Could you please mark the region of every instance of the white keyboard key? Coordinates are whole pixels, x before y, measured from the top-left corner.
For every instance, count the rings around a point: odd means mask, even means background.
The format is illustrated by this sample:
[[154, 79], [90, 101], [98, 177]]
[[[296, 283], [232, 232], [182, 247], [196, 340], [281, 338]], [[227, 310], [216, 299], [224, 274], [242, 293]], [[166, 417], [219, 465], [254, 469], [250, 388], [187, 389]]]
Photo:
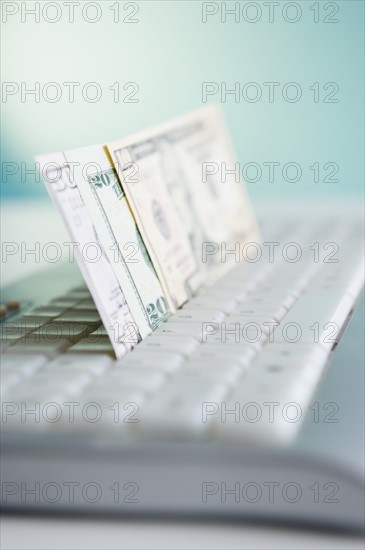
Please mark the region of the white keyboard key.
[[260, 331], [268, 336], [272, 339], [275, 329], [279, 326], [279, 322], [273, 318], [262, 316], [247, 316], [233, 315], [225, 318], [226, 329], [231, 329], [235, 324], [239, 324], [239, 328], [243, 335], [247, 335], [247, 340], [250, 342], [251, 339], [255, 340], [256, 335], [260, 334]]
[[[101, 407], [105, 411], [113, 410], [113, 404], [115, 403], [119, 404], [123, 407], [130, 403], [136, 403], [138, 409], [146, 401], [146, 393], [139, 388], [114, 388], [108, 385], [102, 386], [94, 384], [87, 388], [79, 400], [83, 407], [84, 405], [90, 403], [95, 403]], [[109, 411], [105, 413], [109, 416]]]
[[346, 254], [340, 263], [329, 264], [325, 265], [318, 274], [311, 285], [311, 291], [332, 290], [342, 294], [347, 293], [356, 298], [360, 291], [364, 283], [364, 267], [363, 252], [359, 250], [354, 250], [350, 255], [346, 249]]
[[250, 291], [247, 288], [233, 289], [226, 288], [222, 289], [212, 287], [208, 289], [204, 292], [204, 299], [207, 299], [214, 303], [214, 299], [221, 300], [234, 300], [235, 302], [239, 302], [246, 298]]
[[310, 285], [311, 281], [315, 274], [319, 270], [319, 266], [311, 260], [309, 265], [303, 265], [303, 262], [298, 262], [298, 264], [291, 265], [286, 262], [284, 264], [281, 268], [276, 271], [270, 279], [270, 284], [276, 288], [285, 290], [297, 296], [299, 296], [308, 285]]
[[[247, 296], [247, 298], [238, 304], [235, 309], [241, 307], [245, 308], [247, 304], [249, 304], [254, 307], [257, 306], [265, 308], [270, 308], [274, 309], [284, 307], [287, 311], [295, 303], [296, 299], [294, 296], [290, 295], [288, 299], [288, 293], [280, 291], [275, 298], [270, 296], [268, 297], [264, 293], [252, 294]], [[283, 304], [283, 301], [286, 302], [286, 305]]]
[[119, 360], [112, 363], [113, 370], [117, 370], [125, 368], [132, 368], [139, 372], [140, 367], [144, 371], [146, 367], [148, 368], [159, 369], [167, 373], [175, 372], [181, 366], [184, 361], [184, 357], [178, 353], [172, 353], [165, 352], [159, 353], [155, 351], [149, 354], [145, 353], [139, 353], [139, 345], [134, 350]]
[[43, 366], [47, 363], [48, 359], [42, 355], [13, 354], [6, 354], [1, 357], [1, 368], [7, 368], [11, 369], [15, 371], [19, 371], [28, 376], [32, 375]]
[[216, 381], [216, 382], [229, 387], [234, 386], [242, 376], [245, 370], [242, 366], [231, 360], [224, 361], [215, 361], [214, 364], [210, 362], [200, 360], [188, 361], [184, 367], [174, 378], [174, 382], [176, 383], [188, 381], [202, 383], [205, 381]]
[[[192, 298], [192, 300], [188, 302], [189, 309], [196, 309], [200, 310], [202, 309], [206, 310], [213, 309], [217, 309], [227, 314], [228, 314], [236, 307], [237, 303], [236, 301], [230, 298], [226, 299], [219, 299], [217, 298], [213, 300], [211, 297], [206, 297], [204, 293], [196, 297]], [[184, 310], [184, 307], [181, 309]]]
[[331, 348], [337, 340], [340, 330], [353, 306], [354, 301], [353, 297], [347, 294], [342, 295], [335, 291], [331, 290], [319, 292], [308, 290], [303, 296], [293, 307], [284, 319], [282, 323], [275, 333], [275, 342], [295, 342], [296, 339], [302, 343], [318, 343], [323, 346]]
[[204, 401], [221, 401], [226, 394], [226, 386], [205, 380], [202, 384], [194, 382], [176, 384], [172, 382], [166, 385], [162, 393], [155, 396], [141, 408], [139, 416], [140, 420], [136, 426], [137, 431], [146, 438], [179, 440], [183, 439], [201, 439], [208, 430], [208, 423], [202, 423], [202, 409]]
[[237, 303], [244, 299], [250, 294], [254, 292], [259, 283], [243, 286], [237, 285], [227, 285], [228, 286], [215, 289], [210, 289], [207, 292], [207, 296], [212, 300], [214, 300], [216, 296], [218, 299], [222, 298], [226, 298], [234, 299]]
[[252, 377], [267, 375], [268, 379], [273, 372], [274, 375], [279, 374], [284, 377], [294, 375], [301, 379], [301, 377], [307, 381], [316, 383], [321, 372], [319, 367], [323, 366], [327, 359], [329, 352], [318, 345], [302, 345], [301, 343], [292, 345], [269, 344], [252, 364]]
[[177, 336], [173, 336], [167, 335], [163, 336], [160, 334], [153, 334], [149, 336], [138, 345], [138, 354], [144, 353], [167, 352], [176, 352], [187, 357], [189, 355], [200, 345], [197, 339], [191, 337]]
[[111, 357], [107, 355], [85, 354], [81, 355], [68, 353], [69, 354], [62, 355], [52, 361], [47, 365], [47, 369], [63, 369], [65, 377], [69, 376], [69, 372], [74, 370], [79, 373], [82, 369], [86, 373], [90, 373], [96, 375], [102, 375], [112, 363]]
[[289, 310], [297, 300], [298, 296], [297, 294], [292, 293], [288, 290], [275, 288], [270, 286], [266, 286], [265, 288], [260, 288], [257, 293], [252, 293], [248, 295], [244, 296], [242, 300], [240, 300], [240, 304], [244, 304], [249, 301], [253, 303], [275, 303], [280, 304], [284, 307]]
[[267, 277], [268, 272], [272, 269], [271, 265], [264, 261], [255, 263], [238, 264], [236, 268], [230, 271], [216, 283], [215, 288], [218, 289], [238, 289], [238, 290], [246, 288], [248, 289], [255, 288], [261, 281]]
[[89, 388], [85, 394], [71, 405], [64, 406], [62, 416], [59, 422], [55, 426], [55, 430], [67, 433], [87, 433], [93, 436], [102, 436], [107, 432], [114, 432], [117, 436], [119, 441], [122, 439], [129, 438], [131, 432], [136, 422], [138, 422], [138, 414], [145, 397], [139, 390], [132, 390], [115, 392], [111, 391], [101, 390], [97, 387]]
[[272, 330], [273, 324], [269, 323], [265, 326], [252, 320], [246, 320], [245, 321], [225, 322], [218, 324], [206, 324], [203, 328], [203, 344], [207, 346], [214, 344], [222, 346], [222, 352], [224, 347], [248, 345], [253, 347], [259, 349], [267, 342], [269, 329]]
[[50, 372], [37, 374], [28, 382], [29, 388], [31, 393], [38, 388], [45, 391], [49, 390], [51, 392], [56, 387], [65, 394], [74, 396], [79, 395], [86, 386], [92, 381], [92, 377], [84, 372], [71, 372], [67, 376], [64, 371], [55, 368]]
[[235, 363], [246, 367], [250, 364], [257, 353], [257, 350], [252, 346], [242, 344], [238, 345], [228, 346], [222, 343], [218, 344], [212, 344], [200, 346], [190, 357], [190, 361], [198, 361], [200, 360], [205, 361], [220, 362], [231, 361]]
[[279, 322], [283, 319], [287, 312], [286, 308], [280, 304], [257, 304], [250, 302], [245, 302], [234, 309], [226, 320], [229, 320], [230, 316], [257, 317], [267, 317]]
[[225, 316], [223, 312], [215, 310], [193, 309], [185, 308], [178, 311], [172, 316], [168, 319], [168, 324], [173, 323], [200, 323], [204, 321], [209, 322], [219, 322], [223, 320]]
[[268, 344], [256, 358], [257, 360], [252, 363], [255, 369], [256, 365], [267, 364], [271, 361], [277, 361], [281, 364], [286, 365], [302, 365], [309, 363], [312, 365], [321, 364], [325, 361], [329, 354], [329, 350], [322, 347], [316, 344], [303, 344], [299, 342], [295, 344], [279, 343]]
[[[252, 441], [263, 444], [268, 443], [285, 443], [290, 441], [295, 435], [306, 412], [309, 402], [314, 390], [318, 383], [327, 360], [327, 353], [319, 347], [298, 345], [296, 353], [289, 351], [286, 356], [287, 347], [273, 344], [267, 346], [262, 355], [252, 365], [251, 369], [247, 373], [243, 384], [233, 392], [226, 401], [220, 404], [218, 408], [211, 409], [214, 420], [214, 430], [218, 437], [225, 439]], [[230, 415], [228, 411], [235, 411]]]
[[189, 322], [182, 323], [174, 322], [171, 323], [168, 321], [158, 327], [154, 333], [154, 335], [160, 335], [167, 334], [178, 336], [189, 336], [194, 338], [200, 341], [202, 340], [202, 323], [196, 322], [193, 323]]
[[135, 370], [130, 367], [125, 369], [114, 370], [106, 375], [100, 383], [101, 388], [105, 387], [109, 385], [115, 389], [120, 388], [124, 390], [127, 388], [133, 388], [142, 390], [142, 391], [150, 393], [156, 391], [166, 381], [166, 375], [160, 370], [155, 370], [149, 367], [142, 369]]
[[21, 387], [17, 386], [10, 390], [10, 391], [2, 403], [2, 430], [7, 431], [18, 431], [26, 433], [36, 431], [52, 431], [62, 417], [62, 407], [65, 401], [69, 400], [68, 396], [55, 388], [51, 390], [34, 387], [29, 384]]

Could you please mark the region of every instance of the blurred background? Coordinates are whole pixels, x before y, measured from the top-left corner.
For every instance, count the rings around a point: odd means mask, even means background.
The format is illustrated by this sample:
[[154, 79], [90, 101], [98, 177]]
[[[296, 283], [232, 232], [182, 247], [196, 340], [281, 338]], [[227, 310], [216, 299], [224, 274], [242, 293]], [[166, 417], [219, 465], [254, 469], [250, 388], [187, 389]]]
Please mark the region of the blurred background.
[[34, 155], [113, 140], [211, 102], [220, 104], [224, 110], [244, 177], [252, 198], [280, 198], [351, 196], [361, 193], [363, 180], [364, 120], [363, 90], [364, 72], [364, 5], [363, 1], [311, 2], [207, 2], [191, 1], [81, 2], [2, 2], [2, 198], [39, 197], [46, 193], [37, 175], [25, 171], [34, 169]]

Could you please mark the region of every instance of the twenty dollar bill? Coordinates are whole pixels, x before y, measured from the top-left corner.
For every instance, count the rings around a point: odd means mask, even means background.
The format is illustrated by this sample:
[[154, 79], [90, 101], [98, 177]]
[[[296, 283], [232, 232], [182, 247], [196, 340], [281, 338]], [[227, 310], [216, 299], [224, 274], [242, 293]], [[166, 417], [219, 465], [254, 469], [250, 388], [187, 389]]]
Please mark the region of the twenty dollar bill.
[[[63, 153], [54, 153], [37, 157], [39, 163], [41, 174], [51, 197], [59, 210], [75, 247], [75, 255], [85, 281], [90, 291], [113, 346], [116, 356], [120, 357], [134, 345], [140, 339], [122, 290], [114, 273], [101, 247], [96, 230], [79, 191], [78, 187], [71, 176], [70, 167]], [[100, 254], [97, 262], [90, 262], [87, 257], [87, 250], [91, 245], [99, 250]]]
[[115, 171], [103, 146], [94, 146], [81, 149], [66, 151], [65, 155], [68, 161], [74, 168], [74, 177], [103, 246], [107, 257], [121, 287], [135, 323], [142, 338], [150, 333], [169, 316], [169, 308], [159, 281], [143, 242], [126, 198]]

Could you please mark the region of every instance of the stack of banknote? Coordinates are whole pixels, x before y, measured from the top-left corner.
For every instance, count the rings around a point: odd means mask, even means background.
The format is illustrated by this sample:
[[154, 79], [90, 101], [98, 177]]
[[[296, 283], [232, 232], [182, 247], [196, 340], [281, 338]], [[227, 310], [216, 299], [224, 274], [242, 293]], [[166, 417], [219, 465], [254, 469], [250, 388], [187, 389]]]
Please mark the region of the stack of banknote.
[[208, 107], [162, 125], [110, 143], [38, 156], [40, 171], [50, 194], [60, 211], [75, 247], [76, 256], [81, 270], [118, 358], [149, 334], [203, 287], [209, 285], [231, 267], [228, 254], [223, 258], [219, 252], [223, 245], [225, 251], [234, 249], [237, 242], [257, 241], [257, 230], [254, 217], [235, 167], [235, 160], [221, 113], [214, 107]]

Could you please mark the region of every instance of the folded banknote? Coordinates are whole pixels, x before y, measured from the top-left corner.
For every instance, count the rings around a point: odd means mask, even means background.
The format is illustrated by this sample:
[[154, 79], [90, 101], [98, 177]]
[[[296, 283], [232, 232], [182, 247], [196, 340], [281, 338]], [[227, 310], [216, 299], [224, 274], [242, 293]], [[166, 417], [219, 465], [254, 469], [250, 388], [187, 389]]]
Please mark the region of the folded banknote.
[[[117, 356], [122, 355], [156, 328], [203, 287], [208, 286], [228, 270], [234, 261], [234, 255], [225, 255], [224, 262], [216, 250], [224, 243], [225, 251], [234, 250], [237, 243], [257, 242], [258, 236], [256, 222], [242, 183], [235, 176], [235, 159], [227, 131], [219, 109], [215, 107], [207, 107], [164, 124], [113, 142], [38, 157], [43, 178], [66, 223], [72, 238], [82, 246], [89, 242], [97, 242], [102, 251], [99, 262], [87, 263], [80, 252], [77, 256], [81, 271], [92, 295]], [[77, 202], [79, 220], [75, 222], [75, 206]]]

